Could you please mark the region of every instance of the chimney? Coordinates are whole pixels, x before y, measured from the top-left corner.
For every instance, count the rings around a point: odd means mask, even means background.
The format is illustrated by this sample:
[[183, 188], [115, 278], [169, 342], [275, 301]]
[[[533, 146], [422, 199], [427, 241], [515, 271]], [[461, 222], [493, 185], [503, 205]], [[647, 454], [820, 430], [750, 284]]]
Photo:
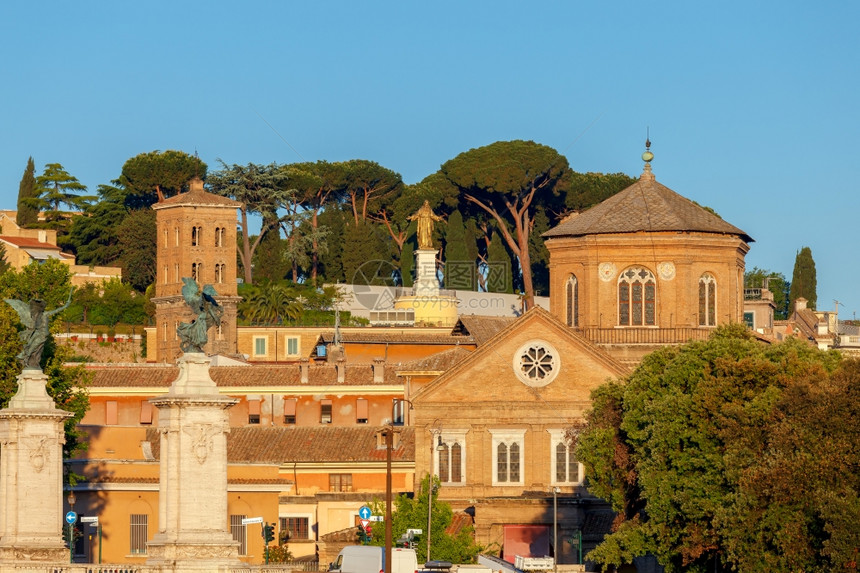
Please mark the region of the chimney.
[[799, 298], [795, 300], [795, 311], [798, 311], [803, 310], [807, 308], [807, 299], [803, 298], [804, 297], [799, 297]]
[[385, 365], [385, 360], [382, 358], [374, 358], [372, 363], [373, 379], [373, 383], [381, 383], [384, 381]]
[[309, 381], [309, 358], [302, 358], [300, 361], [300, 382], [303, 384], [307, 384]]
[[338, 383], [345, 383], [346, 364], [346, 360], [343, 358], [339, 358], [336, 364], [337, 380]]

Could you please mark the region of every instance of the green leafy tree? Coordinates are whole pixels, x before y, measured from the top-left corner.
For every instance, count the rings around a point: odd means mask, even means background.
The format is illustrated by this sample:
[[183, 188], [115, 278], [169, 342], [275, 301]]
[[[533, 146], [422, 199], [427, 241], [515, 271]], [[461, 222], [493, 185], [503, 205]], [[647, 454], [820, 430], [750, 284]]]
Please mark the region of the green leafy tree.
[[[466, 228], [464, 224], [462, 214], [456, 208], [450, 215], [447, 222], [445, 237], [445, 283], [448, 288], [454, 288], [461, 290], [476, 290], [475, 277], [477, 273], [474, 269], [476, 262], [474, 258], [470, 259], [470, 255], [466, 240]], [[468, 276], [463, 276], [467, 269], [469, 270]], [[470, 289], [464, 285], [472, 285]]]
[[401, 253], [400, 264], [400, 273], [401, 285], [404, 287], [413, 287], [414, 253], [414, 248], [412, 242], [406, 241], [403, 246]]
[[96, 197], [92, 196], [80, 195], [88, 189], [64, 169], [60, 163], [50, 163], [45, 166], [43, 174], [36, 178], [37, 194], [35, 201], [31, 201], [31, 205], [39, 210], [50, 210], [59, 215], [61, 205], [65, 205], [72, 210], [82, 210]]
[[69, 239], [79, 264], [98, 265], [112, 265], [120, 255], [120, 238], [118, 228], [129, 212], [125, 204], [127, 194], [125, 190], [119, 187], [110, 185], [99, 185], [98, 190], [99, 200], [85, 209], [83, 216], [74, 218], [69, 231]]
[[[586, 468], [591, 493], [608, 501], [618, 514], [612, 532], [587, 558], [605, 566], [629, 563], [637, 556], [654, 554], [667, 571], [835, 571], [851, 562], [841, 541], [857, 539], [856, 528], [843, 529], [847, 517], [860, 511], [860, 480], [853, 468], [860, 460], [860, 451], [855, 447], [860, 409], [852, 399], [860, 382], [856, 365], [847, 369], [836, 352], [822, 352], [796, 339], [770, 346], [757, 343], [740, 324], [721, 326], [709, 341], [659, 350], [646, 357], [629, 379], [607, 383], [594, 392], [585, 428], [572, 428], [568, 435], [575, 440], [577, 456]], [[828, 508], [827, 500], [844, 495], [844, 504]], [[811, 495], [798, 495], [798, 482], [803, 484]], [[823, 436], [832, 432], [835, 437], [832, 444]]]
[[19, 226], [23, 228], [31, 227], [38, 223], [39, 209], [35, 206], [38, 195], [37, 184], [35, 176], [35, 165], [32, 156], [28, 160], [27, 165], [19, 185], [16, 221]]
[[549, 252], [545, 245], [542, 234], [550, 229], [550, 220], [543, 206], [537, 206], [535, 213], [533, 226], [529, 234], [529, 247], [531, 255], [534, 287], [536, 294], [544, 296], [549, 296], [549, 265], [550, 259]]
[[773, 294], [775, 307], [774, 314], [774, 318], [778, 320], [783, 320], [787, 319], [790, 313], [790, 308], [789, 283], [783, 274], [776, 272], [755, 267], [745, 273], [745, 278], [744, 283], [746, 288], [766, 288]]
[[[51, 337], [46, 345], [42, 361], [42, 370], [48, 377], [46, 389], [59, 408], [74, 413], [65, 423], [65, 442], [63, 449], [65, 457], [70, 457], [74, 452], [83, 447], [83, 435], [75, 428], [90, 406], [86, 388], [90, 378], [83, 366], [69, 367], [65, 365], [72, 357], [72, 350], [65, 346], [56, 346]], [[70, 285], [70, 276], [68, 267], [50, 259], [43, 264], [30, 264], [20, 272], [9, 271], [0, 276], [0, 299], [14, 299], [27, 301], [37, 297], [45, 300], [47, 309], [57, 308], [67, 301]], [[17, 334], [21, 327], [17, 313], [7, 304], [1, 303], [0, 308], [0, 408], [5, 407], [17, 390], [17, 377], [22, 368], [15, 357], [22, 350], [22, 342]]]
[[398, 197], [403, 186], [401, 175], [374, 162], [366, 160], [350, 160], [341, 164], [344, 170], [344, 189], [351, 207], [355, 224], [367, 219], [369, 214], [377, 210], [375, 203], [384, 202], [386, 197]]
[[806, 299], [808, 308], [815, 310], [817, 302], [817, 282], [815, 265], [810, 247], [804, 247], [797, 253], [793, 271], [790, 289], [790, 299], [792, 306], [797, 299], [802, 297]]
[[442, 165], [441, 171], [460, 191], [460, 197], [467, 204], [492, 219], [511, 252], [518, 259], [522, 273], [521, 277], [527, 309], [534, 305], [534, 287], [532, 275], [529, 235], [534, 223], [535, 206], [543, 201], [550, 201], [553, 196], [558, 197], [561, 191], [559, 184], [569, 169], [567, 160], [554, 149], [529, 141], [498, 142], [465, 152]]
[[328, 209], [328, 215], [336, 220], [332, 222], [338, 224], [338, 228], [330, 228], [330, 233], [321, 235], [323, 213], [330, 204], [340, 202], [345, 195], [346, 181], [346, 171], [343, 164], [323, 161], [292, 164], [284, 167], [288, 175], [291, 187], [297, 190], [296, 200], [303, 210], [308, 213], [307, 223], [311, 229], [305, 234], [311, 238], [311, 245], [309, 279], [312, 284], [316, 284], [323, 258], [326, 254], [328, 262], [327, 281], [342, 279], [342, 267], [339, 263], [339, 254], [342, 250], [342, 245], [338, 241], [342, 236], [343, 218], [338, 209]]
[[6, 245], [0, 244], [0, 275], [11, 269], [11, 265], [9, 263], [7, 259], [7, 254], [5, 246]]
[[567, 179], [567, 189], [565, 197], [565, 206], [569, 209], [576, 211], [583, 211], [605, 200], [636, 182], [636, 179], [622, 173], [607, 174], [590, 172], [586, 173], [580, 173], [571, 171]]
[[154, 211], [149, 209], [142, 209], [129, 212], [122, 221], [117, 228], [119, 257], [117, 261], [123, 269], [123, 279], [139, 293], [145, 292], [146, 288], [155, 281], [157, 266], [157, 234], [156, 215]]
[[[431, 559], [436, 560], [447, 561], [460, 564], [473, 563], [483, 548], [475, 543], [473, 527], [468, 526], [453, 534], [446, 531], [453, 521], [453, 511], [448, 503], [438, 500], [439, 480], [435, 476], [431, 493], [429, 476], [425, 476], [418, 491], [413, 498], [403, 495], [397, 497], [393, 502], [392, 517], [392, 536], [394, 540], [406, 534], [407, 529], [421, 529], [426, 537], [430, 502], [428, 497], [432, 495]], [[371, 545], [383, 546], [385, 542], [385, 522], [373, 522]], [[415, 549], [419, 564], [427, 561], [426, 538], [418, 538]], [[384, 503], [377, 500], [369, 504], [374, 514], [380, 515], [384, 514]]]
[[[391, 284], [392, 277], [378, 275], [374, 273], [359, 272], [359, 268], [367, 262], [387, 262], [392, 261], [386, 246], [376, 227], [368, 222], [361, 221], [357, 224], [350, 220], [346, 225], [344, 235], [344, 242], [348, 247], [343, 250], [341, 262], [347, 282], [353, 284], [367, 284], [367, 280], [371, 280], [371, 284]], [[375, 265], [373, 269], [380, 268], [384, 271], [386, 267]]]
[[[292, 201], [295, 192], [287, 186], [287, 174], [278, 164], [262, 165], [250, 163], [246, 166], [234, 164], [230, 166], [219, 159], [222, 169], [211, 174], [207, 179], [207, 183], [213, 193], [231, 198], [242, 203], [240, 208], [241, 246], [238, 254], [241, 265], [244, 270], [244, 279], [246, 283], [253, 283], [252, 261], [256, 250], [266, 235], [274, 229], [277, 235], [279, 219], [277, 210]], [[252, 243], [252, 235], [248, 220], [248, 214], [260, 214], [264, 221], [260, 231]]]
[[145, 315], [144, 306], [145, 298], [139, 294], [129, 285], [116, 278], [112, 278], [104, 282], [101, 287], [101, 293], [98, 304], [91, 310], [91, 319], [93, 324], [102, 324], [108, 326], [109, 332], [113, 333], [117, 324], [124, 322], [135, 324], [143, 322]]
[[154, 203], [176, 194], [186, 189], [190, 180], [196, 176], [205, 180], [207, 169], [206, 164], [196, 157], [181, 151], [167, 150], [163, 152], [157, 150], [139, 154], [129, 159], [124, 164], [117, 183], [128, 191], [127, 206], [134, 209], [148, 207]]
[[487, 278], [486, 283], [488, 292], [513, 293], [512, 277], [512, 262], [507, 250], [504, 245], [499, 234], [496, 234], [490, 242], [488, 249], [487, 264]]
[[238, 308], [241, 317], [252, 324], [263, 325], [278, 325], [297, 320], [301, 316], [303, 309], [299, 294], [293, 289], [281, 282], [269, 281], [262, 281], [257, 285], [244, 285], [240, 293], [243, 299]]

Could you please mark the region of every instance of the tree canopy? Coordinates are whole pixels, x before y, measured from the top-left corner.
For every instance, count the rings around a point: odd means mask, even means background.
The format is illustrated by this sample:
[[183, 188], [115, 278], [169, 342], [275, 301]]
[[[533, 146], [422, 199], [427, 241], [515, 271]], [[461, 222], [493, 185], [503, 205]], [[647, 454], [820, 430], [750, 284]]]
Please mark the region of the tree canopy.
[[23, 228], [30, 227], [38, 223], [38, 218], [39, 210], [36, 205], [36, 200], [38, 196], [37, 185], [35, 175], [35, 164], [31, 155], [28, 160], [25, 170], [19, 185], [19, 189], [17, 201], [17, 208], [16, 223]]
[[618, 514], [611, 533], [588, 557], [604, 565], [630, 563], [636, 557], [653, 553], [667, 571], [835, 571], [856, 562], [860, 536], [860, 474], [856, 470], [860, 461], [860, 365], [833, 352], [823, 352], [795, 339], [771, 346], [758, 343], [740, 324], [720, 327], [709, 341], [655, 351], [626, 380], [611, 382], [595, 390], [585, 428], [572, 428], [569, 434], [577, 443], [577, 455], [587, 469], [589, 491], [609, 502]]
[[181, 151], [167, 150], [163, 152], [157, 150], [139, 154], [127, 160], [123, 166], [118, 183], [128, 191], [128, 206], [132, 208], [147, 207], [158, 201], [181, 192], [195, 176], [202, 179], [206, 177], [207, 165], [198, 158]]

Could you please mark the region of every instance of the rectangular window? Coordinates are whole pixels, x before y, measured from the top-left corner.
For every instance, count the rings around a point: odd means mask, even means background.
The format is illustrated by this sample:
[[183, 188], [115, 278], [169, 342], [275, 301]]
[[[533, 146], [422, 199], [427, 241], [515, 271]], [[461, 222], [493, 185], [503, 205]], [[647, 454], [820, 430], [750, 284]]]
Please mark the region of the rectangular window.
[[299, 354], [299, 339], [296, 337], [289, 337], [286, 339], [287, 345], [287, 354], [291, 356], [295, 356]]
[[118, 402], [114, 400], [108, 400], [106, 402], [106, 406], [105, 425], [114, 425], [118, 424]]
[[441, 449], [434, 447], [433, 453], [435, 464], [435, 472], [440, 478], [441, 483], [447, 485], [463, 485], [465, 481], [465, 465], [466, 461], [465, 440], [466, 431], [454, 431], [444, 431], [440, 436], [441, 442]]
[[405, 402], [400, 399], [394, 398], [392, 408], [392, 423], [395, 425], [404, 425], [405, 421], [404, 410], [404, 406]]
[[247, 526], [242, 523], [242, 520], [247, 516], [243, 515], [230, 515], [230, 529], [233, 540], [239, 543], [238, 555], [247, 555]]
[[320, 424], [332, 424], [332, 400], [321, 400], [321, 405]]
[[248, 401], [248, 424], [260, 424], [261, 404], [261, 399], [252, 399]]
[[329, 474], [329, 491], [336, 492], [352, 492], [352, 474]]
[[292, 425], [296, 424], [296, 413], [297, 399], [285, 399], [284, 402], [284, 424]]
[[743, 319], [746, 326], [751, 329], [755, 329], [755, 312], [744, 312]]
[[356, 399], [356, 424], [368, 424], [368, 413], [369, 409], [368, 404], [368, 400], [364, 399]]
[[549, 429], [551, 449], [550, 451], [552, 466], [551, 471], [552, 485], [560, 485], [581, 484], [583, 480], [583, 476], [582, 467], [574, 455], [574, 446], [569, 444], [565, 434], [565, 430], [559, 429]]
[[152, 424], [152, 405], [149, 401], [145, 400], [141, 402], [140, 421], [141, 424]]
[[284, 543], [289, 540], [307, 540], [311, 539], [310, 535], [309, 518], [305, 517], [280, 517], [279, 520], [281, 540]]
[[619, 325], [630, 325], [629, 306], [629, 285], [626, 283], [619, 283]]
[[148, 539], [148, 515], [144, 514], [130, 514], [130, 555], [141, 555], [146, 554], [146, 543]]
[[264, 337], [254, 337], [254, 352], [255, 356], [266, 356], [267, 344], [266, 346], [267, 339]]

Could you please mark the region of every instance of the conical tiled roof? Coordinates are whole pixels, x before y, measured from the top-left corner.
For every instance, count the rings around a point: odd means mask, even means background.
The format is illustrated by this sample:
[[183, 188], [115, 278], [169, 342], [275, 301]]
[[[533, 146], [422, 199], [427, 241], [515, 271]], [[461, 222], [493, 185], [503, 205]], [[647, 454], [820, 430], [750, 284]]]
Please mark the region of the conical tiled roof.
[[639, 181], [581, 214], [563, 220], [559, 225], [543, 234], [545, 238], [602, 234], [631, 233], [643, 231], [659, 231], [700, 232], [735, 235], [747, 242], [753, 242], [752, 238], [741, 230], [656, 181], [650, 170], [646, 170]]

